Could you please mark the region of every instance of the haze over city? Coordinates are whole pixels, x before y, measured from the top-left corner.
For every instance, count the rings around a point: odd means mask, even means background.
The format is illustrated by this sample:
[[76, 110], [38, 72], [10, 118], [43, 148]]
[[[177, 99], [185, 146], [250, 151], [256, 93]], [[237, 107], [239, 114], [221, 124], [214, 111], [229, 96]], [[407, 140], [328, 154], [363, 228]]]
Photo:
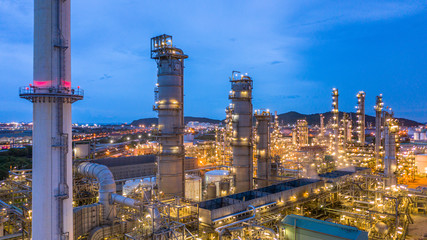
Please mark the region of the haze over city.
[[[403, 117], [422, 122], [427, 122], [427, 102], [425, 98], [426, 79], [427, 31], [426, 1], [259, 1], [220, 1], [213, 4], [209, 2], [145, 1], [85, 1], [73, 0], [71, 4], [71, 29], [72, 77], [73, 85], [85, 89], [85, 100], [73, 105], [73, 122], [129, 122], [140, 118], [157, 116], [152, 110], [153, 101], [153, 90], [156, 80], [156, 65], [150, 58], [150, 38], [165, 33], [173, 35], [174, 39], [189, 57], [185, 63], [185, 115], [221, 119], [225, 118], [224, 108], [228, 105], [229, 78], [233, 69], [251, 74], [254, 81], [254, 108], [268, 107], [282, 113], [290, 111], [305, 113], [326, 112], [330, 110], [330, 90], [334, 87], [340, 88], [340, 111], [354, 111], [356, 93], [363, 89], [366, 93], [366, 114], [374, 115], [375, 96], [383, 92], [385, 99], [385, 105], [393, 107], [396, 117]], [[32, 81], [33, 47], [33, 1], [0, 1], [0, 70], [1, 74], [0, 105], [0, 121], [32, 121], [32, 106], [18, 97], [17, 90]]]

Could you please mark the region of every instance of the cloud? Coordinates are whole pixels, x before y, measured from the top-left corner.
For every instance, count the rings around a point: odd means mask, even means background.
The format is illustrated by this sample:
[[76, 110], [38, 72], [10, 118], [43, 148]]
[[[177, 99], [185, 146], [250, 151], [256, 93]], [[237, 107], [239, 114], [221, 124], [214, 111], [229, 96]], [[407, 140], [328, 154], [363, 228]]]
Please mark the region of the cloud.
[[100, 80], [104, 80], [113, 78], [112, 77], [112, 76], [107, 74], [104, 74], [103, 76], [98, 79]]
[[287, 95], [283, 96], [283, 98], [290, 99], [294, 99], [301, 98], [301, 96], [299, 95]]

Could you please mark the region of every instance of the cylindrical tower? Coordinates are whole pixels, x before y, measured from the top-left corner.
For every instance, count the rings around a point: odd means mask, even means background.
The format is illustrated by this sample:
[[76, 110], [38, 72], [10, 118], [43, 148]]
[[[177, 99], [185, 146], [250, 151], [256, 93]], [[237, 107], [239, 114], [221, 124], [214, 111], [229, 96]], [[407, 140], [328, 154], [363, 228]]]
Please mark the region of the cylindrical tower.
[[396, 148], [396, 135], [399, 129], [398, 123], [396, 119], [394, 119], [392, 114], [386, 114], [385, 129], [384, 137], [385, 139], [385, 144], [384, 167], [384, 173], [386, 177], [386, 188], [397, 184], [397, 177], [395, 173], [397, 169]]
[[375, 152], [376, 164], [376, 168], [379, 168], [380, 156], [381, 141], [382, 127], [382, 113], [383, 105], [382, 94], [380, 94], [380, 95], [376, 97], [376, 103], [375, 108], [374, 106], [376, 112], [375, 125]]
[[256, 142], [256, 147], [257, 169], [257, 181], [258, 187], [263, 187], [268, 186], [269, 182], [271, 169], [270, 148], [270, 127], [271, 115], [269, 111], [261, 110], [257, 110], [254, 115], [257, 121], [256, 128], [257, 135]]
[[158, 110], [158, 134], [160, 146], [160, 151], [158, 157], [158, 181], [160, 193], [162, 198], [167, 198], [176, 196], [183, 197], [185, 185], [184, 162], [185, 155], [183, 141], [184, 124], [183, 107], [183, 77], [184, 61], [188, 56], [184, 54], [182, 50], [177, 48], [172, 45], [172, 37], [168, 35], [161, 35], [151, 39], [151, 58], [156, 60], [158, 71], [157, 76], [158, 76], [155, 93], [155, 103], [154, 110]]
[[333, 130], [332, 141], [332, 151], [335, 156], [335, 158], [338, 158], [339, 152], [339, 119], [338, 100], [339, 95], [338, 93], [338, 89], [334, 88], [332, 90], [332, 111], [333, 119], [332, 126]]
[[252, 125], [253, 108], [252, 105], [252, 94], [253, 82], [251, 77], [244, 75], [237, 76], [237, 72], [234, 72], [230, 80], [231, 84], [231, 89], [229, 98], [232, 102], [233, 113], [232, 114], [232, 127], [233, 131], [231, 144], [233, 151], [233, 165], [235, 176], [235, 193], [251, 190], [253, 186], [253, 166]]
[[358, 103], [357, 110], [357, 127], [358, 143], [362, 145], [366, 144], [365, 143], [365, 92], [361, 91], [357, 94]]
[[36, 240], [43, 239], [73, 239], [72, 172], [72, 135], [71, 104], [83, 98], [83, 91], [79, 89], [71, 89], [70, 23], [70, 1], [54, 0], [39, 0], [34, 2], [34, 54], [33, 83], [28, 87], [20, 88], [20, 96], [33, 102], [33, 151], [32, 184], [32, 239]]

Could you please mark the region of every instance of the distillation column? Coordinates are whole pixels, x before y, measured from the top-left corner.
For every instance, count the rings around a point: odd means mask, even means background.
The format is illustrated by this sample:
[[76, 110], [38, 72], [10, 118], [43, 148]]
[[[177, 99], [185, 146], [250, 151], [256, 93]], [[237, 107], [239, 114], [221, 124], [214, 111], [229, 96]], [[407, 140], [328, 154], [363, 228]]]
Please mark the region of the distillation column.
[[151, 58], [156, 60], [158, 71], [157, 76], [158, 76], [155, 94], [155, 103], [154, 110], [158, 110], [158, 134], [160, 146], [160, 151], [158, 157], [158, 172], [157, 181], [159, 185], [160, 194], [162, 198], [168, 198], [177, 196], [184, 197], [185, 176], [184, 171], [184, 159], [185, 155], [183, 141], [184, 124], [183, 109], [183, 77], [184, 61], [188, 56], [184, 54], [182, 50], [177, 48], [172, 45], [172, 37], [168, 35], [161, 35], [151, 39]]
[[358, 103], [357, 110], [357, 127], [358, 143], [362, 145], [366, 144], [365, 143], [365, 92], [361, 91], [357, 94]]
[[39, 0], [34, 2], [34, 50], [33, 83], [26, 87], [20, 89], [20, 97], [30, 100], [33, 104], [33, 156], [32, 179], [32, 239], [36, 240], [55, 239], [74, 239], [73, 233], [72, 176], [72, 135], [71, 104], [83, 98], [83, 91], [79, 89], [71, 89], [70, 23], [70, 1], [65, 0]]
[[332, 145], [331, 143], [333, 153], [336, 159], [338, 159], [339, 152], [339, 119], [338, 100], [339, 95], [338, 93], [338, 89], [333, 88], [332, 93], [332, 107], [333, 121], [332, 126], [333, 130], [332, 137]]
[[299, 119], [301, 120], [297, 120], [296, 133], [296, 141], [299, 147], [307, 146], [308, 144], [308, 124], [306, 120], [304, 119]]
[[399, 128], [397, 120], [393, 118], [393, 114], [386, 113], [385, 132], [384, 131], [385, 144], [384, 167], [384, 173], [386, 177], [386, 188], [397, 184], [397, 179], [395, 173], [397, 169], [396, 150], [396, 135]]
[[341, 128], [342, 130], [342, 142], [344, 149], [347, 145], [347, 144], [351, 142], [352, 135], [351, 126], [351, 120], [349, 115], [347, 114], [349, 113], [343, 113], [342, 124]]
[[270, 127], [271, 115], [269, 111], [263, 111], [257, 110], [254, 115], [256, 119], [257, 123], [256, 127], [257, 137], [256, 142], [257, 150], [256, 148], [257, 168], [257, 183], [259, 188], [263, 187], [268, 186], [271, 173], [270, 145]]
[[381, 143], [382, 125], [382, 113], [383, 105], [382, 94], [380, 94], [380, 95], [376, 97], [376, 103], [375, 108], [374, 106], [376, 112], [375, 125], [375, 152], [376, 164], [376, 168], [379, 168], [380, 154]]
[[228, 107], [227, 105], [225, 112], [226, 112], [225, 126], [224, 137], [224, 153], [225, 165], [227, 166], [231, 166], [232, 164], [231, 160], [232, 158], [232, 150], [231, 145], [233, 128], [232, 125], [232, 121], [233, 107], [231, 103]]
[[235, 193], [251, 190], [253, 187], [253, 157], [252, 134], [252, 116], [253, 118], [252, 94], [253, 82], [251, 77], [244, 75], [237, 76], [236, 72], [233, 71], [233, 74], [230, 80], [232, 89], [228, 98], [232, 101], [233, 112], [232, 117], [232, 127], [233, 131], [231, 144], [233, 152], [233, 165], [235, 176]]
[[276, 172], [279, 160], [280, 146], [280, 129], [277, 111], [275, 111], [273, 123], [272, 121], [271, 126], [271, 132], [270, 137], [271, 141], [270, 148], [270, 155], [273, 160], [274, 158], [274, 165], [275, 167], [274, 172], [272, 168], [272, 175], [277, 175], [277, 172]]
[[318, 115], [320, 116], [320, 131], [319, 135], [321, 139], [323, 139], [325, 134], [324, 119], [325, 118], [323, 114]]

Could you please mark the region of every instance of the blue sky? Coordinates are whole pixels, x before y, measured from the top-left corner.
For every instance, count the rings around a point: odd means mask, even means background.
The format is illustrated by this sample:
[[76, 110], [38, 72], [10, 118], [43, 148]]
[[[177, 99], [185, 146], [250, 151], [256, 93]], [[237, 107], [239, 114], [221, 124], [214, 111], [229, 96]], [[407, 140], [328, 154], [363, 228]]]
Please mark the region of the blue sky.
[[[427, 87], [427, 1], [228, 1], [202, 1], [72, 0], [72, 84], [85, 89], [85, 100], [73, 104], [73, 122], [129, 122], [137, 118], [157, 116], [152, 110], [153, 101], [153, 90], [156, 80], [156, 63], [149, 58], [150, 38], [164, 33], [172, 35], [176, 46], [183, 49], [189, 57], [185, 64], [185, 115], [210, 117], [220, 119], [225, 118], [224, 109], [228, 104], [229, 77], [234, 69], [248, 74], [254, 78], [254, 108], [266, 108], [281, 113], [291, 111], [313, 113], [329, 111], [331, 103], [331, 88], [338, 87], [340, 92], [340, 110], [353, 112], [356, 101], [356, 92], [365, 90], [367, 114], [372, 114], [376, 95], [383, 92], [385, 104], [393, 108], [397, 116], [427, 122], [427, 101], [425, 95]], [[0, 122], [11, 121], [30, 121], [32, 117], [32, 105], [18, 97], [18, 87], [32, 82], [32, 64], [33, 6], [30, 0], [0, 0]]]

